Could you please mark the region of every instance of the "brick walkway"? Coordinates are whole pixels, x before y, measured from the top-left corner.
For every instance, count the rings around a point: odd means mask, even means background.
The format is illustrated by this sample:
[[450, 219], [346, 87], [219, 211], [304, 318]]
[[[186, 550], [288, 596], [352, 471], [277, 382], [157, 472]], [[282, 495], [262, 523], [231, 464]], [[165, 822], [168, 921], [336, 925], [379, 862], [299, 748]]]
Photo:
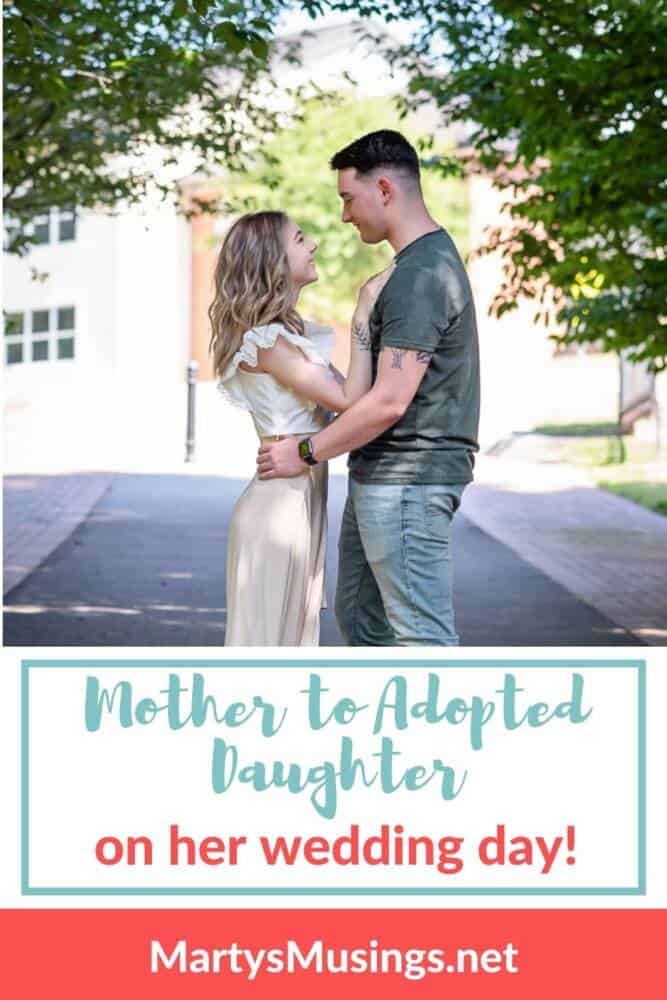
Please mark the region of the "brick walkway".
[[113, 478], [111, 473], [91, 473], [64, 475], [23, 475], [6, 477], [4, 481], [3, 504], [4, 560], [3, 595], [20, 583], [64, 541], [87, 516], [92, 508], [108, 488]]
[[[4, 641], [7, 646], [221, 646], [226, 620], [225, 550], [231, 509], [246, 485], [245, 478], [177, 474], [117, 474], [111, 486], [84, 523], [37, 570], [5, 599]], [[458, 629], [463, 646], [636, 646], [641, 642], [569, 592], [461, 515], [454, 520], [455, 596]], [[336, 547], [347, 484], [343, 474], [330, 477], [327, 576], [329, 607], [321, 618], [321, 645], [343, 645], [332, 611], [337, 564]]]
[[[667, 519], [590, 485], [583, 471], [547, 462], [532, 462], [526, 454], [521, 462], [506, 456], [480, 458], [476, 483], [465, 492], [463, 510], [471, 522], [620, 627], [649, 643], [667, 646]], [[183, 393], [155, 408], [151, 424], [129, 410], [124, 425], [117, 424], [112, 440], [119, 443], [118, 454], [103, 454], [98, 433], [93, 435], [86, 455], [81, 448], [66, 461], [56, 445], [17, 426], [11, 437], [9, 471], [16, 473], [5, 478], [4, 509], [5, 568], [3, 594], [18, 585], [83, 522], [119, 472], [156, 472], [190, 476], [221, 475], [246, 481], [253, 474], [256, 440], [246, 413], [222, 406], [213, 385], [205, 385], [198, 394], [198, 458], [192, 465], [183, 465]], [[344, 458], [332, 463], [331, 472], [344, 473]], [[523, 603], [521, 594], [508, 594], [506, 600]], [[484, 579], [479, 578], [480, 600], [484, 594]], [[57, 439], [76, 441], [73, 433]]]
[[648, 643], [667, 646], [667, 519], [634, 503], [587, 484], [584, 473], [566, 466], [552, 466], [484, 457], [480, 462], [477, 483], [466, 491], [463, 508], [467, 516], [485, 532], [496, 538], [602, 614]]

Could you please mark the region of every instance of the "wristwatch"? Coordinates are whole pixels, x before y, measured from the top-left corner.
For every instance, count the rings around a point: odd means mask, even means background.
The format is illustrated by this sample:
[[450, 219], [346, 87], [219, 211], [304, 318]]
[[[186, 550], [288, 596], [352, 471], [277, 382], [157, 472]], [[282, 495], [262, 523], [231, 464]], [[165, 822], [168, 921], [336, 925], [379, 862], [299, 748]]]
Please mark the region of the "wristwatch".
[[303, 462], [310, 466], [316, 465], [317, 461], [313, 454], [312, 440], [309, 436], [299, 441], [298, 450], [299, 455]]

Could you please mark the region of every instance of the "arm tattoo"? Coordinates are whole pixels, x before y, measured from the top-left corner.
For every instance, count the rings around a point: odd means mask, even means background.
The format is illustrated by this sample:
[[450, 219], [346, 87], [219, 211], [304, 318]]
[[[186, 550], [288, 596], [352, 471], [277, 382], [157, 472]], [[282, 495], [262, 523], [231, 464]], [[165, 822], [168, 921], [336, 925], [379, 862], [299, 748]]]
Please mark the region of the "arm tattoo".
[[427, 366], [429, 364], [432, 357], [432, 354], [426, 351], [417, 351], [416, 359], [418, 363], [423, 364]]
[[392, 354], [392, 363], [391, 365], [392, 369], [402, 369], [402, 361], [403, 357], [406, 352], [405, 350], [399, 349], [391, 348]]
[[351, 334], [361, 350], [366, 351], [371, 351], [371, 337], [368, 323], [353, 322], [351, 330]]

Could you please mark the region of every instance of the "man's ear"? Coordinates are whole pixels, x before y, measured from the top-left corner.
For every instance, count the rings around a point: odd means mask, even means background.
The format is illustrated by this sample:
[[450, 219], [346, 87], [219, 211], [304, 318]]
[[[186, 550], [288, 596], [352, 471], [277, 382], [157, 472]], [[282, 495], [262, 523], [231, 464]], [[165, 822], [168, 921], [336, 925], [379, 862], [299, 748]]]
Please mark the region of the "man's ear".
[[395, 186], [390, 178], [381, 174], [377, 179], [377, 184], [381, 195], [382, 201], [385, 206], [389, 204], [393, 198], [395, 193]]

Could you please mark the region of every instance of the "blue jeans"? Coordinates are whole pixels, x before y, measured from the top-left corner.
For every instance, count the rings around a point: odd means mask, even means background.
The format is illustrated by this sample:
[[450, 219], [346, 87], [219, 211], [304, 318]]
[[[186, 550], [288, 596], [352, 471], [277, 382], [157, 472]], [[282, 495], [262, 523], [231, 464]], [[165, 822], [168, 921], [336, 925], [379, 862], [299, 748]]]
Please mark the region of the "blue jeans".
[[454, 622], [450, 557], [450, 526], [464, 490], [464, 485], [412, 485], [363, 483], [350, 479], [339, 544], [339, 562], [335, 609], [338, 623], [346, 643], [352, 646], [458, 646]]

